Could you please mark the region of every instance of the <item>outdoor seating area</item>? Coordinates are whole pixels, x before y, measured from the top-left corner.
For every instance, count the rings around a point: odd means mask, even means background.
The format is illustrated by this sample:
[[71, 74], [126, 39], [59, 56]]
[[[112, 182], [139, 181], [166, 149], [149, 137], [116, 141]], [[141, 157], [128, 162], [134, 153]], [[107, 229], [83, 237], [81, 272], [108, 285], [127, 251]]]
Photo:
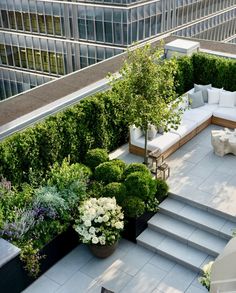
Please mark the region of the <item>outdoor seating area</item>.
[[[148, 151], [151, 152], [159, 148], [164, 158], [166, 158], [199, 133], [210, 124], [214, 124], [231, 128], [236, 128], [236, 92], [231, 92], [211, 87], [211, 85], [206, 86], [195, 85], [195, 88], [192, 89], [185, 94], [181, 103], [181, 107], [184, 108], [184, 111], [181, 123], [177, 130], [172, 129], [168, 132], [163, 133], [157, 133], [155, 137], [151, 140], [148, 140], [147, 147]], [[134, 125], [130, 127], [130, 133], [129, 152], [139, 155], [144, 155], [144, 135], [141, 129], [137, 128]], [[206, 98], [202, 96], [199, 97], [199, 92], [205, 93]], [[197, 86], [203, 91], [196, 91]]]
[[[181, 147], [166, 159], [166, 161], [170, 167], [171, 176], [167, 181], [170, 187], [170, 192], [194, 201], [232, 216], [236, 216], [236, 157], [232, 154], [228, 154], [223, 157], [220, 157], [215, 154], [211, 142], [211, 131], [216, 130], [222, 130], [223, 127], [211, 124], [200, 133]], [[128, 144], [112, 153], [111, 157], [113, 158], [117, 157], [127, 162], [143, 162], [143, 157], [130, 153]]]

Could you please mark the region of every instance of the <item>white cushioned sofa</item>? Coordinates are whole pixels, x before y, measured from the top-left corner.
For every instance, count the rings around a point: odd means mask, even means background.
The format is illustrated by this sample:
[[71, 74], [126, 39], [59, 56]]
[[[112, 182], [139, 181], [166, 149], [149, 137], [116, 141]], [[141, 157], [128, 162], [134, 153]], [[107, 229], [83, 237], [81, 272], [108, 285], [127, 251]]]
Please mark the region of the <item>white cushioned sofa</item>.
[[[171, 130], [162, 134], [158, 133], [156, 135], [153, 139], [147, 141], [147, 147], [149, 152], [159, 148], [165, 158], [167, 157], [200, 132], [210, 124], [214, 124], [230, 128], [236, 128], [236, 92], [227, 92], [222, 89], [220, 92], [222, 95], [220, 100], [216, 102], [212, 100], [205, 103], [201, 106], [194, 108], [187, 107], [182, 117], [181, 123], [177, 130]], [[142, 130], [131, 125], [130, 130], [129, 152], [140, 155], [144, 155], [144, 136]], [[194, 88], [184, 95], [184, 105], [189, 104], [189, 96], [194, 92]], [[228, 99], [226, 95], [231, 95], [231, 103], [223, 100], [225, 94], [225, 100]], [[234, 102], [232, 106], [232, 95], [234, 98]], [[209, 90], [218, 90], [220, 89], [212, 88]]]

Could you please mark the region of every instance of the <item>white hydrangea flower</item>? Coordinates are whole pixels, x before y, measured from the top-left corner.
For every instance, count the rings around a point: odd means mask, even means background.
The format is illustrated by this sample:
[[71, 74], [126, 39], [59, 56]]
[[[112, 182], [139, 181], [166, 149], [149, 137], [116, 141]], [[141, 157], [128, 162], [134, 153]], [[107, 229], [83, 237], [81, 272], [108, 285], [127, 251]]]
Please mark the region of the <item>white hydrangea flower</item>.
[[96, 230], [94, 227], [90, 227], [89, 230], [90, 235], [91, 234], [95, 234]]
[[103, 217], [99, 216], [97, 219], [98, 224], [99, 223], [102, 223], [103, 221]]
[[84, 224], [86, 227], [90, 227], [91, 225], [91, 221], [90, 220], [86, 220], [85, 219]]
[[114, 225], [116, 229], [123, 229], [123, 222], [119, 222], [121, 221], [117, 222], [116, 221], [115, 225]]
[[103, 217], [103, 221], [106, 222], [109, 220], [109, 217], [106, 213]]
[[95, 236], [93, 237], [92, 238], [92, 242], [93, 244], [97, 244], [99, 241], [97, 237]]

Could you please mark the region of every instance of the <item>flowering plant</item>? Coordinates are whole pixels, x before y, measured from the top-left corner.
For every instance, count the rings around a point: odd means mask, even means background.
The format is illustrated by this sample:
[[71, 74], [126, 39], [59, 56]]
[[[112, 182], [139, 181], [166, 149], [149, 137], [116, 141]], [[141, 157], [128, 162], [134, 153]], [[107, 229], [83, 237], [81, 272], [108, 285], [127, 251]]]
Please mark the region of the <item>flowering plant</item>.
[[116, 204], [115, 198], [103, 197], [97, 199], [95, 198], [91, 198], [83, 202], [79, 209], [79, 219], [75, 221], [74, 229], [80, 236], [83, 243], [91, 244], [106, 245], [111, 245], [115, 243], [120, 237], [120, 233], [124, 226], [124, 216], [121, 210], [121, 207]]
[[203, 270], [203, 275], [199, 278], [199, 282], [209, 291], [210, 291], [210, 287], [211, 277], [212, 266], [214, 262], [212, 261], [208, 263], [209, 264], [204, 265]]

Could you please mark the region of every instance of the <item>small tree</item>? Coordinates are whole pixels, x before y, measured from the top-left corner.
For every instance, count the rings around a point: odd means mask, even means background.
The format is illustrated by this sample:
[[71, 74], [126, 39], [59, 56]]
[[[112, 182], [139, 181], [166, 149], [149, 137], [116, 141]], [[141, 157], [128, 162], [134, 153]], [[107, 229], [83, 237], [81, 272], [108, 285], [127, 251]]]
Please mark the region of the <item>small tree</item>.
[[145, 163], [147, 164], [148, 155], [147, 152], [147, 145], [148, 127], [150, 123], [158, 127], [162, 127], [166, 132], [171, 128], [176, 129], [180, 123], [182, 111], [179, 107], [181, 100], [177, 95], [175, 91], [175, 81], [174, 77], [177, 70], [177, 63], [175, 59], [166, 60], [162, 58], [163, 50], [147, 45], [132, 51], [128, 51], [128, 57], [120, 71], [121, 76], [121, 80], [117, 82], [113, 81], [113, 90], [117, 92], [126, 112], [126, 118], [129, 125], [135, 124], [134, 125], [143, 129], [145, 137], [145, 143], [144, 147], [145, 151]]

